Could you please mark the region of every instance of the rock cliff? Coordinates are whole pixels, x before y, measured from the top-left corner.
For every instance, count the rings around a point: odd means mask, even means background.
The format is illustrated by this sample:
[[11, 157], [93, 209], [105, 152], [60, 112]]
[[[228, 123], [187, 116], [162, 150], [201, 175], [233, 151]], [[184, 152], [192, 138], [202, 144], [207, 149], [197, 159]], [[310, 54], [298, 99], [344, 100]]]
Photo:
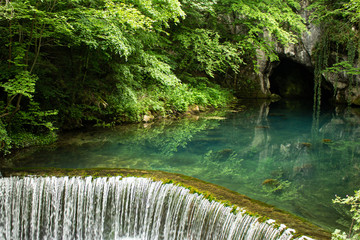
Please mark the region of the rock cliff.
[[[310, 22], [309, 18], [311, 14], [308, 9], [309, 4], [308, 0], [301, 1], [301, 7], [299, 14], [304, 17], [308, 31], [303, 33], [298, 43], [285, 46], [277, 44], [275, 50], [279, 57], [279, 61], [271, 62], [264, 52], [257, 50], [257, 59], [258, 71], [248, 70], [240, 73], [242, 82], [238, 84], [238, 97], [245, 98], [269, 98], [274, 97], [274, 94], [287, 98], [306, 98], [312, 100], [311, 98], [314, 85], [314, 66], [316, 60], [314, 56], [316, 46], [321, 37], [321, 27]], [[323, 74], [322, 87], [322, 97], [337, 103], [350, 103], [354, 105], [360, 105], [360, 88], [359, 90], [360, 77], [349, 76], [343, 73], [329, 73]], [[264, 38], [271, 42], [271, 37], [265, 35]], [[346, 56], [340, 56], [341, 60], [346, 60]]]

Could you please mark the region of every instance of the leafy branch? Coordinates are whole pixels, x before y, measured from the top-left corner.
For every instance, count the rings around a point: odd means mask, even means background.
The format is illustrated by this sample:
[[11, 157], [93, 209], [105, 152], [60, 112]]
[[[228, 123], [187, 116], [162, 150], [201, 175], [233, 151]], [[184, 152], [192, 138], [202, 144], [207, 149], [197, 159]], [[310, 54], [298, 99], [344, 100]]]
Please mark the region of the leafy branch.
[[333, 235], [332, 236], [332, 240], [355, 240], [360, 238], [360, 190], [354, 192], [356, 193], [352, 196], [346, 196], [346, 198], [342, 198], [338, 196], [333, 200], [333, 203], [336, 203], [344, 205], [348, 205], [352, 208], [350, 208], [350, 212], [353, 214], [352, 218], [352, 222], [349, 229], [348, 233], [342, 232], [339, 230], [334, 231]]
[[324, 72], [326, 72], [337, 73], [342, 72], [349, 75], [359, 75], [360, 73], [360, 68], [356, 67], [355, 67], [348, 61], [343, 61], [335, 64], [331, 67], [326, 68]]

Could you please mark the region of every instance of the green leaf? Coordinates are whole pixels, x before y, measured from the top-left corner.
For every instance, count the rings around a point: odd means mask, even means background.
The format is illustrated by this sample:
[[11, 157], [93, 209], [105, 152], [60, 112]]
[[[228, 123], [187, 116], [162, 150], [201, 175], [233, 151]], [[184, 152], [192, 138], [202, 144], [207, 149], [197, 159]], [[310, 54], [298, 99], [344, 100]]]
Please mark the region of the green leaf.
[[16, 75], [15, 78], [8, 80], [6, 83], [0, 84], [8, 94], [9, 96], [13, 96], [19, 94], [20, 94], [27, 97], [32, 98], [35, 91], [35, 86], [38, 79], [37, 75], [31, 74], [27, 71], [22, 71]]

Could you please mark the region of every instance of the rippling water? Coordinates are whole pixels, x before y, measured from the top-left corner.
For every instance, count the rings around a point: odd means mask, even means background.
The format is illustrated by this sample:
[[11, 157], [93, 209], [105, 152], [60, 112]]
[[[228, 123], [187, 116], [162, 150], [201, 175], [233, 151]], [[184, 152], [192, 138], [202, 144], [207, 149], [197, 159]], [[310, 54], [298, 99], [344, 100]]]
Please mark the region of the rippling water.
[[320, 118], [314, 119], [311, 106], [304, 106], [300, 103], [292, 102], [270, 103], [264, 103], [249, 107], [233, 108], [225, 111], [174, 121], [166, 120], [151, 124], [131, 125], [108, 129], [100, 129], [64, 135], [58, 145], [15, 156], [13, 160], [15, 165], [37, 167], [91, 168], [97, 167], [118, 168], [133, 168], [157, 170], [180, 173], [221, 185], [230, 189], [289, 211], [329, 230], [336, 228], [347, 229], [349, 217], [345, 208], [331, 203], [336, 194], [341, 196], [352, 195], [353, 191], [360, 188], [360, 109], [332, 109], [321, 113]]

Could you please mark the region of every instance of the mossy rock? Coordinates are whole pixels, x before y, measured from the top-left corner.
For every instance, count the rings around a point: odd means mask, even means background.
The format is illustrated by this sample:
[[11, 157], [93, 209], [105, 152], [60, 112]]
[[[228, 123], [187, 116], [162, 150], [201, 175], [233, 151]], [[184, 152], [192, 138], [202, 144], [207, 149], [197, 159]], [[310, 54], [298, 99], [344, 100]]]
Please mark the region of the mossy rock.
[[359, 96], [355, 98], [352, 102], [353, 105], [360, 106], [360, 96]]

